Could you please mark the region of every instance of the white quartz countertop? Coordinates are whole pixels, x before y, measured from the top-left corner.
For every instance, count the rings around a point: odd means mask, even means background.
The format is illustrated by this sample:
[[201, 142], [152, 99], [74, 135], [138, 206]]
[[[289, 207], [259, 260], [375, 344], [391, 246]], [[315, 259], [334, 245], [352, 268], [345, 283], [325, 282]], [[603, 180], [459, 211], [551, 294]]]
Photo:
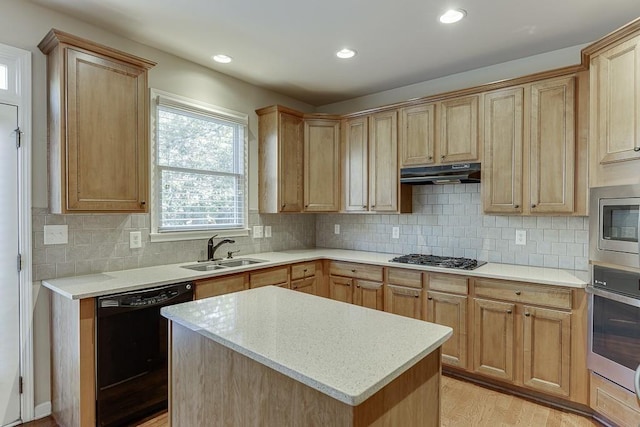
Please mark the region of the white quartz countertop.
[[451, 328], [277, 287], [269, 286], [161, 308], [161, 314], [171, 320], [300, 382], [349, 405], [357, 406], [443, 344], [452, 334]]
[[79, 299], [144, 289], [150, 287], [218, 276], [305, 261], [324, 259], [364, 263], [384, 266], [414, 269], [469, 276], [502, 279], [579, 288], [584, 288], [589, 280], [588, 272], [505, 264], [489, 263], [474, 270], [464, 270], [419, 266], [389, 262], [396, 254], [381, 253], [335, 249], [311, 249], [251, 254], [245, 258], [265, 260], [264, 262], [247, 266], [225, 268], [220, 270], [199, 272], [180, 267], [195, 263], [191, 262], [101, 273], [74, 277], [45, 280], [41, 283], [46, 287], [70, 299]]

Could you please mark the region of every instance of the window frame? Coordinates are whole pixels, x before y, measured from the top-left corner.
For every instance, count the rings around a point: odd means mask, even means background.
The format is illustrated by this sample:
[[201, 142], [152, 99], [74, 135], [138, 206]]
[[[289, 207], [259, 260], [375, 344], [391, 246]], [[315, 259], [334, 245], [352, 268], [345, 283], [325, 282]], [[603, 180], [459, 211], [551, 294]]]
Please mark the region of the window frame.
[[[249, 128], [248, 123], [248, 115], [246, 114], [160, 90], [151, 88], [150, 93], [150, 207], [150, 242], [158, 242], [205, 239], [215, 235], [219, 237], [240, 237], [249, 235], [248, 214], [249, 195], [248, 141]], [[232, 228], [197, 230], [171, 231], [159, 231], [160, 217], [160, 206], [158, 194], [159, 178], [159, 170], [156, 166], [157, 162], [157, 148], [158, 134], [157, 129], [158, 107], [160, 103], [172, 107], [210, 116], [236, 123], [244, 127], [243, 144], [244, 194], [243, 219], [244, 228]]]

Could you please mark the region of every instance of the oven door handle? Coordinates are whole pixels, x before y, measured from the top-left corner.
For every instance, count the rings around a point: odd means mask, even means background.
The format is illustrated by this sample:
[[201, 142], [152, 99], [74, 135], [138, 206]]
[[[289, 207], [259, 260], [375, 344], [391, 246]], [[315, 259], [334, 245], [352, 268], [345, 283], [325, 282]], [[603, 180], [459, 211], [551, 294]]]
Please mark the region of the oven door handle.
[[587, 286], [585, 289], [586, 292], [593, 295], [605, 298], [619, 302], [625, 304], [640, 308], [640, 299], [638, 299], [624, 295], [619, 294], [591, 286]]
[[634, 385], [636, 394], [640, 400], [640, 365], [639, 365], [635, 373], [634, 381]]

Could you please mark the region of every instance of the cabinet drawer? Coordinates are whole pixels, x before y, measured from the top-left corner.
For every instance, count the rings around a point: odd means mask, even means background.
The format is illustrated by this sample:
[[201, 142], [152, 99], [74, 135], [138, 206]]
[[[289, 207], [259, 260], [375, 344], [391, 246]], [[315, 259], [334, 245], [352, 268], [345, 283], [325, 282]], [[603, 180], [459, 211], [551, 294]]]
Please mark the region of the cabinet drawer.
[[393, 268], [389, 268], [387, 272], [387, 283], [394, 285], [409, 287], [413, 288], [422, 289], [422, 272], [414, 270], [406, 269]]
[[428, 273], [427, 275], [428, 287], [430, 290], [454, 293], [466, 295], [468, 292], [468, 278], [444, 274], [440, 274]]
[[272, 269], [262, 270], [250, 274], [250, 287], [254, 288], [263, 286], [288, 284], [288, 267], [277, 267]]
[[475, 279], [474, 284], [476, 296], [522, 303], [539, 305], [564, 309], [572, 309], [571, 293], [571, 289], [560, 287], [535, 285], [526, 283], [501, 281], [484, 279]]
[[239, 274], [220, 278], [204, 279], [195, 281], [195, 299], [199, 299], [211, 297], [244, 290], [248, 289], [248, 284], [246, 274]]
[[315, 262], [306, 262], [304, 263], [295, 264], [291, 266], [291, 280], [293, 280], [315, 276]]
[[640, 425], [640, 408], [636, 396], [632, 393], [606, 380], [595, 374], [591, 373], [590, 380], [590, 405], [593, 410], [619, 425], [624, 426], [636, 426]]
[[383, 268], [378, 266], [344, 262], [331, 262], [330, 267], [330, 275], [351, 277], [368, 280], [377, 281], [383, 281]]
[[291, 282], [291, 289], [315, 295], [316, 293], [315, 289], [316, 281], [316, 277], [305, 278], [296, 280]]

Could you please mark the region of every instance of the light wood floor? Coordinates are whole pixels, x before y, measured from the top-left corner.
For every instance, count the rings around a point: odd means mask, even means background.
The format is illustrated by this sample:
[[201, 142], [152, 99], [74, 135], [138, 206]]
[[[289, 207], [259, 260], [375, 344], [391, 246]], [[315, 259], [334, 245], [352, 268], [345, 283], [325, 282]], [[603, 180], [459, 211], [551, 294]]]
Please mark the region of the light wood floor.
[[[575, 414], [554, 409], [514, 396], [495, 391], [470, 383], [449, 377], [443, 376], [442, 381], [442, 427], [584, 427], [601, 426], [601, 424], [589, 418]], [[168, 427], [167, 414], [165, 413], [138, 425], [137, 427]], [[22, 425], [26, 427], [58, 427], [50, 418]]]

